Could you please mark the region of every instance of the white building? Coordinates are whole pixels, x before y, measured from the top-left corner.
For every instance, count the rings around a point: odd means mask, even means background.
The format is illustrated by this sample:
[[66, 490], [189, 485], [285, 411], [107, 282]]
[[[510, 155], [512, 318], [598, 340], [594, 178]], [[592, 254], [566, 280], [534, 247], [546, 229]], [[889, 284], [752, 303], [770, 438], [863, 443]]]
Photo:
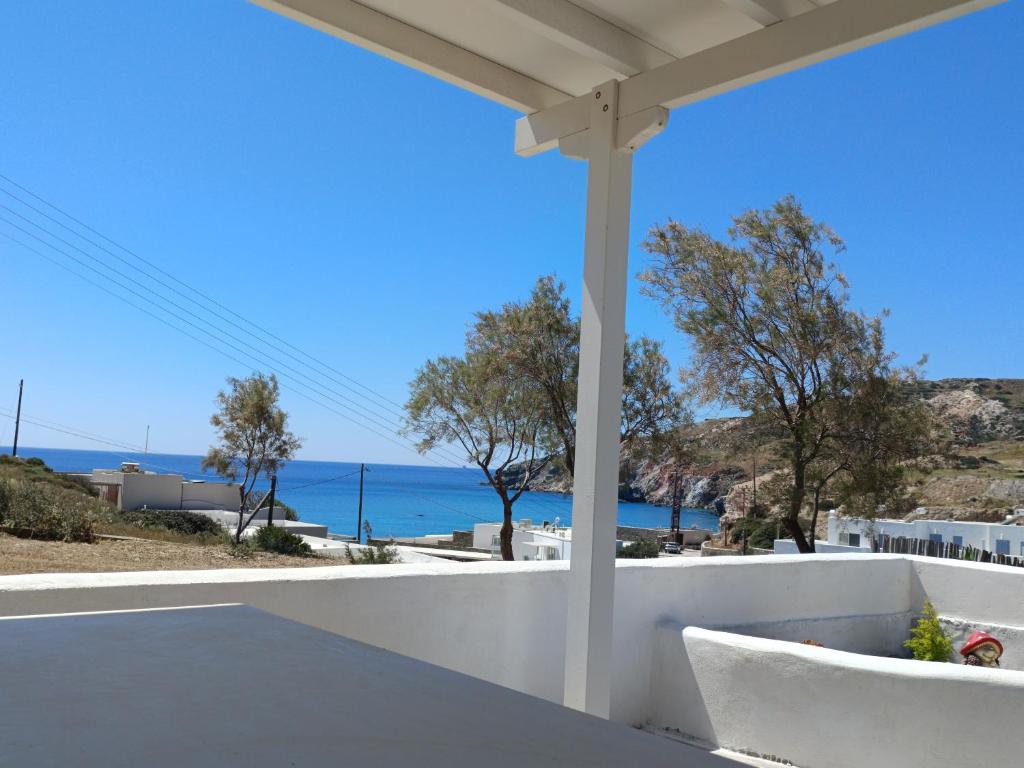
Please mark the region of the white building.
[[[554, 525], [545, 524], [537, 528], [528, 518], [518, 521], [513, 521], [512, 548], [515, 561], [569, 560], [571, 555], [572, 537], [572, 529], [558, 526], [557, 519]], [[494, 557], [500, 558], [500, 535], [501, 523], [479, 523], [474, 526], [473, 547], [477, 549], [489, 549]], [[616, 546], [622, 546], [619, 541]]]
[[[902, 537], [985, 550], [997, 555], [1024, 557], [1024, 526], [1016, 524], [1021, 518], [1015, 515], [1006, 523], [994, 523], [932, 520], [924, 519], [911, 521], [844, 517], [833, 511], [829, 513], [827, 541], [815, 541], [815, 549], [817, 553], [872, 552], [872, 541], [886, 535], [893, 538]], [[775, 541], [775, 554], [796, 554], [797, 550], [792, 538]]]
[[950, 543], [960, 546], [968, 546], [988, 551], [994, 554], [1020, 557], [1024, 555], [1024, 526], [1013, 524], [930, 520], [909, 521], [882, 519], [875, 520], [843, 517], [833, 512], [829, 514], [828, 529], [828, 544], [870, 549], [871, 539], [883, 536], [912, 538], [945, 544]]
[[237, 484], [187, 480], [180, 474], [163, 474], [141, 471], [138, 464], [131, 462], [124, 462], [120, 469], [95, 469], [88, 477], [93, 486], [99, 490], [100, 496], [122, 510], [152, 509], [159, 510], [189, 510], [196, 511], [215, 510], [238, 511], [240, 506], [239, 490]]

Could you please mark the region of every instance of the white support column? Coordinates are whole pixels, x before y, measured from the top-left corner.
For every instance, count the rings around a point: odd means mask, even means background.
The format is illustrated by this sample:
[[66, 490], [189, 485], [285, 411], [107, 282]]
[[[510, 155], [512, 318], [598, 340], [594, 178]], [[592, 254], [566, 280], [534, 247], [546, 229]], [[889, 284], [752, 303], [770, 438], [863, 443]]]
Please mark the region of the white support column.
[[630, 149], [617, 149], [617, 82], [611, 81], [595, 88], [591, 95], [588, 156], [588, 179], [574, 489], [572, 520], [573, 541], [568, 596], [564, 700], [566, 705], [604, 718], [609, 717], [615, 563], [615, 543], [627, 271], [627, 257], [632, 159]]

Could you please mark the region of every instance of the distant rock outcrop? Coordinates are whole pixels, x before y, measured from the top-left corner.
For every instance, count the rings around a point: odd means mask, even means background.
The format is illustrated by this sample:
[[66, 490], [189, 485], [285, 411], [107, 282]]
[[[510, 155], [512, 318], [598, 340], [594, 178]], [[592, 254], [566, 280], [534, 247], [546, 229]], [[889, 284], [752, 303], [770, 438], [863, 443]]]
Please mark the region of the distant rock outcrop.
[[[746, 476], [742, 468], [735, 466], [708, 467], [694, 466], [683, 470], [679, 474], [680, 489], [683, 507], [700, 508], [712, 507], [716, 499], [724, 498], [734, 484]], [[673, 466], [651, 462], [641, 462], [629, 478], [629, 485], [638, 496], [649, 503], [667, 505], [672, 503], [673, 486], [675, 482], [676, 470]]]
[[1019, 413], [1015, 413], [998, 400], [984, 397], [972, 388], [967, 388], [943, 392], [925, 400], [935, 417], [949, 428], [956, 443], [962, 445], [972, 445], [993, 440], [1011, 439], [1021, 434], [1024, 427]]
[[[1024, 503], [1024, 452], [1015, 443], [1024, 441], [1024, 379], [992, 379], [974, 378], [914, 382], [915, 392], [925, 403], [962, 453], [931, 457], [920, 464], [943, 472], [927, 473], [915, 483], [920, 503], [937, 515], [953, 515], [958, 519], [979, 519], [979, 515], [995, 518]], [[753, 466], [754, 427], [748, 418], [732, 417], [706, 420], [690, 427], [686, 436], [699, 446], [704, 458], [683, 469], [680, 479], [685, 507], [724, 507], [726, 519], [742, 517], [753, 501], [753, 482], [744, 465]], [[624, 451], [619, 472], [619, 498], [662, 505], [670, 505], [676, 466], [634, 458]], [[531, 490], [571, 493], [572, 483], [557, 456], [539, 476], [530, 482]], [[758, 488], [784, 466], [781, 444], [761, 444], [757, 449]], [[514, 466], [505, 476], [514, 486], [522, 480]]]

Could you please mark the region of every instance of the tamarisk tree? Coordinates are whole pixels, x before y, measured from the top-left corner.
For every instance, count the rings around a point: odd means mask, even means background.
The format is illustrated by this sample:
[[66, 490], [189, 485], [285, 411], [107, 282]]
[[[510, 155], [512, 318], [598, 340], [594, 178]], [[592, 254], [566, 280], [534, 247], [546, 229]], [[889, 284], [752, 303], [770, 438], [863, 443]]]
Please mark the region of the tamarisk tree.
[[[500, 498], [502, 506], [502, 523], [500, 531], [500, 549], [503, 560], [512, 560], [513, 506], [527, 488], [530, 481], [548, 462], [542, 438], [548, 424], [546, 405], [538, 386], [532, 382], [512, 375], [479, 327], [474, 327], [468, 335], [466, 354], [462, 357], [447, 356], [428, 361], [416, 374], [406, 406], [406, 433], [418, 436], [418, 448], [422, 453], [449, 444], [460, 445], [470, 462], [480, 468], [489, 484]], [[514, 485], [506, 474], [515, 464], [517, 468]]]
[[[828, 482], [842, 474], [853, 490], [858, 483], [871, 487], [873, 470], [896, 467], [898, 458], [912, 452], [913, 439], [897, 439], [910, 420], [900, 417], [901, 400], [895, 394], [902, 378], [885, 349], [880, 317], [871, 317], [849, 310], [847, 281], [830, 260], [845, 244], [829, 226], [812, 220], [793, 196], [786, 196], [766, 210], [750, 210], [735, 218], [727, 241], [717, 240], [699, 228], [689, 228], [673, 220], [652, 229], [644, 245], [652, 260], [640, 277], [646, 294], [660, 300], [678, 329], [692, 340], [691, 370], [684, 374], [701, 401], [723, 403], [749, 413], [781, 437], [786, 464], [782, 522], [802, 553], [812, 551], [813, 528], [809, 540], [800, 526], [800, 516], [811, 492], [817, 500]], [[876, 490], [889, 482], [876, 473]]]
[[287, 414], [278, 406], [279, 388], [276, 376], [256, 373], [244, 379], [227, 378], [228, 390], [220, 392], [217, 397], [218, 410], [209, 420], [217, 432], [218, 444], [210, 447], [202, 462], [202, 469], [212, 469], [219, 475], [239, 484], [240, 510], [234, 540], [238, 544], [248, 522], [245, 517], [255, 484], [261, 476], [267, 478], [277, 473], [301, 446], [301, 441], [287, 429]]

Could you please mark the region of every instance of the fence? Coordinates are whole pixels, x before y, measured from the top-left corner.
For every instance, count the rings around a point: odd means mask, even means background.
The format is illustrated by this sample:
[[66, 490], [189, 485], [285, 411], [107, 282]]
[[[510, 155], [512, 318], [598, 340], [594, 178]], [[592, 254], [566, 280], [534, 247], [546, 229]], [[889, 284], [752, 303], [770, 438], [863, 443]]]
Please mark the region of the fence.
[[898, 536], [883, 535], [872, 539], [872, 550], [877, 553], [889, 553], [906, 554], [990, 563], [1020, 567], [1024, 567], [1024, 560], [1020, 557], [998, 554], [969, 545], [965, 546], [950, 542], [943, 542]]

